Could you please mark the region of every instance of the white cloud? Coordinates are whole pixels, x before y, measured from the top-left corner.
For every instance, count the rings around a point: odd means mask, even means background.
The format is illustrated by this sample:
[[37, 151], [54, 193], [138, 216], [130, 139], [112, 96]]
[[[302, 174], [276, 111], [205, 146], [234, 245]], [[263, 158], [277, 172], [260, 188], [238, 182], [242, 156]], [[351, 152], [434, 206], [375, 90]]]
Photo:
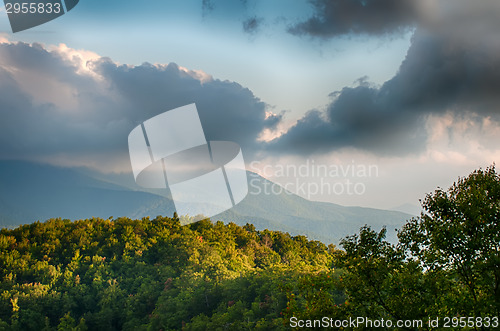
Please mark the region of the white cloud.
[[[268, 156], [259, 162], [252, 165], [252, 170], [307, 198], [346, 205], [357, 205], [388, 209], [407, 203], [419, 206], [419, 199], [423, 199], [427, 193], [434, 191], [437, 187], [448, 188], [459, 176], [463, 177], [480, 167], [485, 168], [500, 160], [500, 124], [489, 117], [481, 117], [474, 113], [459, 117], [450, 112], [445, 114], [429, 116], [426, 122], [429, 138], [425, 150], [419, 154], [385, 157], [351, 148], [344, 148], [330, 153], [306, 157], [291, 155]], [[367, 190], [362, 194], [332, 194], [325, 190], [315, 192], [299, 190], [297, 179], [292, 172], [288, 177], [274, 171], [280, 167], [290, 165], [296, 168], [307, 163], [310, 169], [312, 164], [316, 166], [338, 166], [361, 165], [366, 166], [375, 165], [378, 169], [378, 176], [350, 177], [352, 183], [362, 183]], [[346, 179], [341, 177], [323, 178], [324, 185], [333, 185]], [[308, 181], [317, 184], [314, 190], [321, 185], [321, 178], [312, 176]], [[299, 178], [299, 182], [303, 182], [305, 178]]]
[[94, 52], [82, 49], [78, 50], [71, 48], [64, 44], [60, 44], [57, 46], [50, 45], [46, 48], [50, 51], [55, 52], [64, 59], [74, 64], [77, 68], [76, 73], [82, 75], [84, 74], [91, 75], [95, 78], [99, 77], [88, 65], [91, 61], [95, 61], [101, 58], [101, 56]]
[[179, 65], [179, 69], [183, 71], [187, 74], [193, 78], [198, 80], [202, 83], [210, 82], [213, 81], [213, 77], [205, 72], [201, 70], [190, 70], [187, 68], [180, 66]]
[[4, 32], [0, 32], [0, 44], [4, 43], [8, 43], [10, 42], [8, 38], [8, 34]]
[[267, 105], [254, 96], [251, 91], [234, 82], [215, 80], [203, 71], [180, 68], [174, 63], [153, 65], [146, 63], [139, 66], [121, 65], [90, 51], [72, 49], [63, 44], [52, 46], [5, 41], [0, 46], [0, 146], [3, 158], [43, 161], [63, 165], [80, 165], [91, 166], [104, 171], [129, 168], [127, 138], [131, 129], [143, 121], [167, 110], [191, 103], [196, 103], [204, 126], [205, 134], [209, 140], [230, 140], [239, 143], [249, 156], [257, 146], [257, 138], [263, 129], [272, 127], [279, 122], [279, 117], [266, 115]]
[[[259, 152], [257, 138], [263, 142], [287, 130], [292, 124], [276, 118], [271, 109], [248, 90], [238, 84], [216, 80], [206, 73], [164, 64], [134, 66], [118, 64], [89, 51], [72, 49], [63, 44], [56, 46], [31, 45], [10, 42], [4, 37], [0, 46], [0, 146], [3, 158], [33, 160], [68, 166], [88, 166], [105, 171], [129, 171], [127, 136], [131, 129], [144, 120], [164, 111], [191, 102], [198, 102], [198, 109], [204, 112], [207, 133], [220, 140], [238, 140], [247, 147], [244, 152], [256, 148], [255, 154], [247, 153], [246, 161], [260, 160], [261, 168], [270, 165], [304, 164], [307, 159], [299, 155], [275, 156], [262, 152], [259, 157], [253, 158]], [[383, 208], [390, 208], [407, 202], [415, 204], [428, 193], [438, 186], [447, 187], [460, 176], [464, 176], [479, 167], [485, 167], [500, 159], [500, 126], [493, 117], [471, 113], [455, 114], [450, 112], [427, 116], [428, 139], [426, 149], [418, 155], [384, 157], [350, 148], [344, 148], [313, 158], [317, 165], [377, 165], [378, 176], [358, 178], [367, 188], [363, 195], [305, 194], [309, 198], [348, 205], [361, 205]], [[270, 179], [286, 184], [291, 178], [274, 178]], [[333, 178], [331, 184], [340, 179]]]

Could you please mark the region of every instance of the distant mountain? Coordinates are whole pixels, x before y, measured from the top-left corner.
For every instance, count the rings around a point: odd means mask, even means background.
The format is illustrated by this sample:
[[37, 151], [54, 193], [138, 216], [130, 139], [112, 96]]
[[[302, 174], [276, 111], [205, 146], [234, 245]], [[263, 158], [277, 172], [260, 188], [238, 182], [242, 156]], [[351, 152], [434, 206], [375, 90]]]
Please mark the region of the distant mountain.
[[0, 226], [11, 226], [58, 217], [72, 219], [82, 219], [94, 217], [107, 218], [111, 216], [127, 216], [136, 218], [156, 213], [172, 216], [174, 210], [173, 204], [162, 197], [146, 192], [136, 191], [114, 184], [93, 178], [74, 169], [62, 168], [17, 161], [0, 161]]
[[[171, 216], [175, 210], [173, 202], [155, 190], [143, 191], [129, 182], [123, 186], [111, 182], [117, 180], [117, 176], [108, 176], [94, 173], [84, 169], [72, 169], [15, 161], [0, 161], [0, 226], [10, 227], [39, 220], [60, 217], [74, 220], [95, 217], [107, 218], [124, 216], [132, 218], [153, 217], [160, 215]], [[339, 239], [358, 232], [360, 227], [367, 224], [378, 230], [383, 226], [387, 226], [389, 240], [394, 242], [396, 237], [394, 229], [399, 228], [411, 215], [399, 212], [358, 207], [346, 207], [330, 203], [310, 201], [281, 189], [270, 190], [280, 194], [266, 194], [271, 186], [278, 185], [248, 171], [249, 187], [250, 192], [245, 199], [233, 208], [211, 218], [241, 225], [248, 223], [254, 224], [257, 229], [266, 229], [285, 231], [295, 235], [306, 235], [311, 239], [320, 240], [326, 243], [338, 243]]]
[[[307, 235], [309, 239], [314, 239], [329, 243], [337, 243], [343, 237], [357, 233], [362, 226], [366, 224], [379, 231], [383, 225], [387, 227], [387, 239], [392, 242], [396, 242], [396, 229], [400, 228], [412, 216], [401, 212], [359, 207], [347, 207], [331, 203], [311, 201], [303, 198], [279, 188], [270, 188], [278, 185], [254, 173], [248, 172], [249, 182], [249, 194], [242, 202], [230, 210], [218, 215], [212, 218], [241, 224], [250, 223], [255, 225], [257, 229], [269, 228], [288, 232], [294, 235]], [[262, 192], [280, 192], [280, 194], [266, 194]], [[252, 194], [252, 192], [260, 192], [260, 194]], [[262, 189], [267, 186], [267, 190]]]

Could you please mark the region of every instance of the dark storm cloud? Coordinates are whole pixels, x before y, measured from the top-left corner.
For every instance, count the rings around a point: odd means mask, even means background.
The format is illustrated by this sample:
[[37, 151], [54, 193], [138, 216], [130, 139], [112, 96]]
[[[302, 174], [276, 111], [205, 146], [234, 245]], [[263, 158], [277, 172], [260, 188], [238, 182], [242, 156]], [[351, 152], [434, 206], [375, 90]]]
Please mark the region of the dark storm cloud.
[[[99, 152], [117, 143], [115, 136], [108, 130], [114, 126], [120, 127], [124, 120], [119, 111], [122, 105], [118, 105], [110, 98], [106, 98], [99, 89], [93, 78], [77, 74], [77, 65], [62, 58], [57, 52], [49, 52], [38, 44], [29, 45], [22, 43], [13, 44], [3, 43], [0, 47], [0, 141], [1, 158], [24, 159], [36, 158], [48, 154], [89, 152]], [[46, 98], [62, 100], [69, 96], [75, 104], [80, 104], [79, 109], [60, 109], [54, 102], [46, 102]], [[38, 100], [43, 92], [42, 101]], [[51, 98], [46, 94], [52, 94]]]
[[[196, 103], [207, 139], [212, 140], [229, 140], [237, 142], [250, 153], [256, 148], [256, 140], [262, 130], [273, 127], [281, 120], [281, 116], [269, 116], [266, 112], [266, 105], [253, 95], [251, 91], [234, 82], [215, 80], [203, 73], [196, 73], [181, 69], [175, 64], [160, 66], [145, 64], [138, 66], [117, 65], [109, 59], [102, 58], [88, 63], [88, 74], [80, 74], [78, 65], [60, 55], [58, 51], [50, 52], [38, 45], [0, 43], [0, 142], [1, 158], [34, 160], [54, 156], [86, 155], [93, 157], [98, 154], [111, 157], [116, 154], [128, 154], [127, 139], [130, 130], [146, 119], [171, 109], [191, 103]], [[41, 90], [51, 95], [39, 96]]]
[[259, 30], [259, 28], [263, 21], [263, 19], [258, 17], [251, 17], [242, 22], [243, 30], [245, 33], [254, 34], [258, 32]]
[[363, 80], [359, 87], [347, 87], [334, 94], [336, 98], [327, 108], [326, 113], [310, 112], [285, 134], [269, 144], [269, 149], [275, 152], [285, 151], [289, 153], [299, 152], [305, 154], [328, 151], [345, 147], [351, 147], [371, 151], [375, 153], [399, 155], [421, 151], [426, 145], [425, 119], [430, 115], [439, 115], [449, 112], [458, 116], [462, 114], [472, 113], [498, 121], [500, 116], [500, 42], [500, 23], [490, 11], [500, 12], [497, 6], [482, 8], [482, 15], [460, 16], [441, 17], [439, 24], [417, 30], [412, 40], [412, 44], [397, 74], [379, 88], [369, 86]]
[[95, 71], [107, 78], [111, 83], [112, 89], [120, 94], [132, 108], [131, 114], [136, 120], [141, 121], [164, 111], [195, 102], [208, 140], [231, 140], [249, 148], [253, 147], [258, 136], [263, 129], [275, 126], [280, 120], [279, 116], [266, 117], [266, 104], [255, 97], [251, 91], [234, 82], [216, 80], [200, 81], [179, 68], [175, 63], [160, 68], [147, 63], [133, 67], [123, 65], [119, 66], [110, 60], [103, 59], [93, 64]]
[[350, 34], [357, 34], [380, 35], [406, 30], [415, 24], [417, 17], [417, 9], [415, 5], [416, 0], [309, 0], [315, 10], [313, 16], [304, 21], [295, 24], [288, 29], [289, 32], [296, 35], [309, 35], [314, 37], [327, 38]]
[[398, 107], [396, 102], [385, 98], [382, 90], [366, 86], [359, 86], [354, 88], [344, 88], [335, 102], [329, 105], [326, 113], [318, 111], [310, 111], [282, 136], [270, 142], [267, 147], [270, 152], [308, 155], [319, 153], [324, 153], [343, 148], [354, 148], [364, 150], [383, 155], [403, 155], [423, 150], [425, 146], [426, 135], [423, 129], [424, 123], [424, 117], [417, 113]]

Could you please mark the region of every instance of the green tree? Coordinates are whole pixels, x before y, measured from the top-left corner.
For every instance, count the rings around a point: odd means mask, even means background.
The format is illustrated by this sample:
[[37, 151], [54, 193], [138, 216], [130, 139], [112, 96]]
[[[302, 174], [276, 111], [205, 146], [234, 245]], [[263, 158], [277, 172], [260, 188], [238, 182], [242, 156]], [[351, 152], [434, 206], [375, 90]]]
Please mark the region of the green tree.
[[[385, 229], [377, 233], [365, 225], [358, 234], [346, 238], [340, 242], [344, 250], [335, 254], [335, 266], [343, 269], [338, 285], [345, 290], [346, 301], [342, 309], [346, 316], [362, 316], [406, 320], [420, 319], [425, 322], [427, 317], [461, 316], [490, 317], [499, 316], [500, 298], [500, 177], [493, 166], [475, 171], [467, 177], [461, 178], [446, 191], [438, 188], [434, 193], [428, 194], [422, 204], [425, 210], [420, 217], [411, 219], [398, 234], [399, 244], [395, 246], [385, 241]], [[423, 328], [430, 327], [424, 323]]]
[[[439, 188], [432, 194], [428, 194], [422, 204], [425, 210], [421, 217], [413, 219], [407, 223], [399, 235], [401, 246], [408, 252], [410, 257], [418, 259], [427, 271], [445, 270], [465, 292], [459, 313], [472, 313], [476, 316], [493, 315], [498, 316], [500, 311], [500, 177], [496, 172], [494, 165], [484, 170], [478, 169], [467, 177], [461, 178], [446, 191]], [[462, 311], [467, 308], [467, 303], [471, 305], [471, 311]]]
[[343, 268], [343, 273], [340, 278], [339, 285], [344, 288], [347, 299], [344, 308], [345, 314], [354, 318], [361, 316], [372, 318], [381, 318], [395, 320], [426, 319], [430, 312], [427, 308], [432, 307], [434, 302], [432, 278], [423, 272], [421, 267], [413, 261], [405, 261], [405, 256], [401, 250], [385, 241], [386, 228], [377, 233], [368, 226], [363, 226], [358, 235], [350, 236], [340, 242], [345, 251], [336, 255], [336, 266]]

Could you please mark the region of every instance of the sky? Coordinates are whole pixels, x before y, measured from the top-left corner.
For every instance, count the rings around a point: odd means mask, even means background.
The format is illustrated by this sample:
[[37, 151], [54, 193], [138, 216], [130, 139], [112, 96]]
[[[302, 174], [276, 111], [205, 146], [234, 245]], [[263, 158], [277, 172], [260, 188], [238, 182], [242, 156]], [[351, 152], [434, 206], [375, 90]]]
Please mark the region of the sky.
[[141, 122], [164, 111], [196, 102], [207, 140], [233, 140], [241, 146], [248, 169], [259, 173], [297, 194], [313, 200], [388, 209], [405, 204], [419, 205], [418, 200], [438, 187], [448, 187], [460, 176], [465, 176], [475, 169], [488, 167], [500, 158], [500, 115], [500, 5], [498, 1], [434, 0], [254, 0], [150, 1], [146, 2], [82, 0], [72, 11], [50, 22], [21, 32], [12, 33], [4, 7], [0, 14], [0, 158], [25, 160], [72, 167], [86, 166], [105, 173], [131, 171], [127, 145], [127, 134]]

